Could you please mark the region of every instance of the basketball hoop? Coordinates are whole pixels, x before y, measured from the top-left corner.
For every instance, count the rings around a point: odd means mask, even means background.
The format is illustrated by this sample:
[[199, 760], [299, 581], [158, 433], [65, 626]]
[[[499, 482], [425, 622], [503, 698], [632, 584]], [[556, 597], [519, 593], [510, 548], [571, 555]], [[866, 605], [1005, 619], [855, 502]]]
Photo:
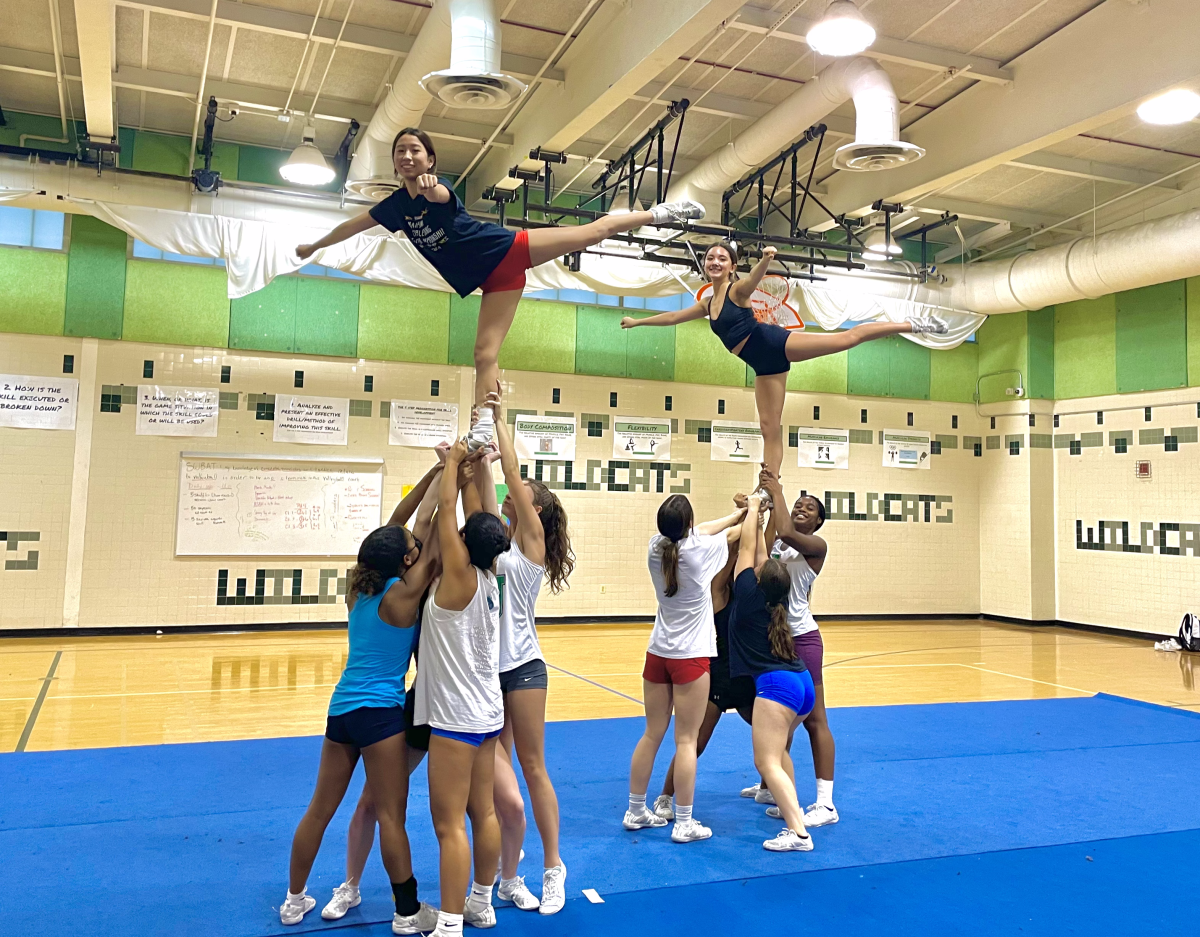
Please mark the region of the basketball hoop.
[[[787, 278], [779, 275], [768, 275], [763, 277], [758, 286], [751, 295], [750, 304], [757, 320], [765, 323], [778, 325], [790, 331], [799, 331], [804, 329], [804, 324], [797, 310], [788, 304], [787, 300], [790, 292], [790, 284]], [[713, 284], [705, 283], [696, 294], [697, 301], [701, 301], [711, 293]]]

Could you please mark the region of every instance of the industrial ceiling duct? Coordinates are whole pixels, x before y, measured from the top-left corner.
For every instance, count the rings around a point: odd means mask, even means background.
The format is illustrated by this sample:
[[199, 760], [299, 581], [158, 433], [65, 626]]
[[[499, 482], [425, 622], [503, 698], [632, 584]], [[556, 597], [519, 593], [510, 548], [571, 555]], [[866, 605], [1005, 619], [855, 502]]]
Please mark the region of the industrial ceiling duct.
[[452, 34], [450, 67], [424, 75], [420, 83], [423, 89], [452, 108], [495, 109], [506, 107], [524, 92], [526, 84], [500, 71], [501, 40], [499, 23], [495, 13], [493, 0], [440, 0], [449, 10]]

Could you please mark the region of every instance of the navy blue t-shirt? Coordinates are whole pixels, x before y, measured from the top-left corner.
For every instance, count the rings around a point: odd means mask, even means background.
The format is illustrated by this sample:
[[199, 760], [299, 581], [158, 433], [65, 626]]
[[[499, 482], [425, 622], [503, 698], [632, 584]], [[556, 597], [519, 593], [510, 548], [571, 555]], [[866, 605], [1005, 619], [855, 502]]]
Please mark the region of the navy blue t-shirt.
[[788, 662], [774, 655], [768, 636], [771, 615], [753, 569], [748, 567], [735, 578], [732, 603], [736, 606], [730, 620], [728, 639], [731, 677], [747, 676], [756, 678], [759, 674], [781, 670], [802, 672], [808, 669], [800, 658]]
[[462, 298], [479, 287], [502, 261], [512, 245], [516, 233], [499, 225], [471, 218], [451, 186], [443, 180], [451, 199], [445, 203], [431, 202], [423, 196], [411, 197], [403, 186], [369, 210], [370, 217], [390, 231], [402, 231], [417, 249]]

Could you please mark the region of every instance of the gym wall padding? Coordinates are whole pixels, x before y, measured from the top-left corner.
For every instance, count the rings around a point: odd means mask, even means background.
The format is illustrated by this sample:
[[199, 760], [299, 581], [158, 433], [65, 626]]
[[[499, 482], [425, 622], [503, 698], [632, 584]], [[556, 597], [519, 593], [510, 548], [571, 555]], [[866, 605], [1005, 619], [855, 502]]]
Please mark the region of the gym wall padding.
[[225, 271], [219, 267], [176, 263], [130, 260], [127, 266], [122, 338], [127, 341], [219, 347], [226, 345], [229, 339], [230, 306]]
[[675, 377], [676, 345], [676, 326], [662, 327], [645, 327], [626, 331], [627, 366], [626, 377], [660, 381], [672, 381]]
[[889, 339], [883, 339], [862, 344], [849, 350], [847, 361], [847, 390], [851, 395], [889, 396], [891, 387], [890, 380], [890, 353], [887, 343]]
[[[1028, 324], [1026, 311], [1008, 314], [990, 316], [977, 333], [979, 345], [979, 376], [1012, 369], [1020, 370], [1027, 389], [1029, 384], [1028, 363]], [[1000, 376], [987, 378], [980, 384], [981, 402], [985, 403], [1011, 399], [1005, 395], [1005, 389], [1016, 385], [1016, 374], [1005, 374]]]
[[1175, 281], [1116, 294], [1116, 375], [1118, 392], [1123, 393], [1187, 386], [1187, 368], [1185, 281]]
[[121, 339], [126, 269], [127, 237], [124, 232], [87, 215], [76, 215], [71, 218], [64, 325], [64, 335], [110, 339]]
[[966, 342], [953, 349], [930, 354], [930, 390], [929, 399], [941, 401], [970, 403], [973, 399], [973, 392], [979, 371], [978, 362], [979, 347], [977, 343]]
[[575, 373], [599, 376], [618, 377], [628, 377], [628, 337], [639, 332], [648, 332], [654, 330], [650, 327], [637, 330], [622, 330], [619, 325], [625, 310], [598, 307], [578, 306], [576, 312]]
[[136, 133], [133, 141], [132, 168], [139, 171], [163, 173], [184, 176], [188, 174], [188, 152], [191, 138], [161, 134]]
[[359, 305], [357, 355], [364, 358], [428, 363], [447, 363], [449, 350], [451, 294], [447, 293], [362, 283], [359, 287]]
[[1186, 280], [1187, 328], [1188, 384], [1200, 383], [1200, 276]]
[[520, 300], [512, 328], [499, 351], [499, 367], [506, 369], [560, 373], [575, 373], [576, 309], [574, 305], [555, 302]]
[[447, 363], [454, 365], [472, 366], [474, 361], [473, 351], [481, 301], [481, 296], [459, 297], [455, 294], [449, 294], [449, 330]]
[[1027, 343], [1028, 355], [1027, 396], [1031, 398], [1054, 399], [1054, 307], [1048, 307], [1043, 309], [1027, 312]]
[[1055, 305], [1054, 350], [1055, 399], [1067, 399], [1112, 394], [1117, 392], [1115, 363], [1116, 347], [1116, 299], [1114, 295]]
[[298, 277], [278, 277], [261, 290], [230, 301], [229, 347], [235, 349], [282, 352], [294, 352]]
[[930, 399], [930, 363], [931, 349], [897, 335], [886, 338], [889, 354], [889, 396], [918, 400]]
[[63, 335], [68, 258], [64, 252], [40, 251], [0, 247], [0, 332], [54, 335]]
[[359, 307], [359, 284], [351, 281], [310, 277], [296, 277], [297, 295], [294, 340], [294, 351], [299, 354], [353, 357], [357, 354]]
[[[848, 351], [805, 361], [793, 363], [788, 376], [787, 385], [788, 390], [836, 394], [847, 394]], [[820, 333], [819, 329], [812, 330]]]
[[706, 318], [681, 323], [675, 326], [675, 359], [674, 380], [683, 382], [700, 384], [744, 386], [746, 368], [742, 361], [729, 353], [713, 333]]

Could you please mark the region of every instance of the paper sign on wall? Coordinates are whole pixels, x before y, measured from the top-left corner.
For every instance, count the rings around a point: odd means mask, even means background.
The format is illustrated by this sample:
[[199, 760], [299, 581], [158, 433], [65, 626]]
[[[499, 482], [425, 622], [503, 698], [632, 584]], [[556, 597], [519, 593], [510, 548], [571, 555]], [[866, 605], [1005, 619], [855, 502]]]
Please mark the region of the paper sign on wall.
[[458, 423], [458, 405], [421, 401], [391, 400], [390, 412], [389, 445], [431, 448], [442, 442], [453, 443], [457, 437]]
[[747, 462], [757, 464], [763, 460], [763, 441], [759, 424], [733, 421], [714, 421], [711, 428], [711, 447], [710, 460], [717, 461]]
[[162, 386], [158, 385], [138, 385], [136, 435], [216, 437], [218, 429], [219, 408], [218, 391], [211, 389]]
[[277, 442], [334, 445], [347, 445], [349, 399], [343, 398], [334, 398], [276, 395], [273, 440]]
[[574, 417], [519, 415], [515, 418], [514, 436], [518, 457], [527, 460], [552, 460], [573, 461], [575, 457], [576, 435], [576, 422]]
[[71, 430], [75, 429], [78, 395], [78, 380], [71, 378], [51, 378], [35, 376], [0, 374], [0, 426], [20, 428]]
[[930, 444], [931, 438], [929, 433], [911, 429], [903, 430], [884, 429], [882, 435], [883, 450], [881, 463], [886, 467], [930, 469], [931, 465], [930, 458]]
[[824, 468], [849, 469], [849, 433], [846, 429], [799, 427], [797, 431], [798, 466], [802, 468]]
[[652, 459], [660, 461], [669, 461], [671, 437], [669, 420], [644, 419], [629, 417], [614, 417], [613, 458], [642, 459]]

